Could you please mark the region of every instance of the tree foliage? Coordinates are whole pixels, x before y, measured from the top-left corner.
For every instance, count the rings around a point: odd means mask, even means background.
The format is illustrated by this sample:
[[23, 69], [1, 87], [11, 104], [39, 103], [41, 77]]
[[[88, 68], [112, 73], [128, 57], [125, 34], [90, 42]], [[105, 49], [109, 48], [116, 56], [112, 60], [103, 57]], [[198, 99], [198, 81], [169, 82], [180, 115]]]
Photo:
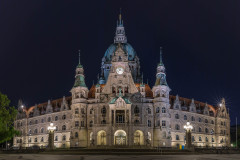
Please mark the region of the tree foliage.
[[0, 143], [10, 140], [11, 140], [14, 135], [18, 134], [18, 130], [17, 132], [14, 128], [14, 121], [16, 117], [17, 113], [17, 110], [12, 106], [8, 106], [10, 105], [10, 101], [7, 96], [8, 95], [5, 95], [0, 92]]

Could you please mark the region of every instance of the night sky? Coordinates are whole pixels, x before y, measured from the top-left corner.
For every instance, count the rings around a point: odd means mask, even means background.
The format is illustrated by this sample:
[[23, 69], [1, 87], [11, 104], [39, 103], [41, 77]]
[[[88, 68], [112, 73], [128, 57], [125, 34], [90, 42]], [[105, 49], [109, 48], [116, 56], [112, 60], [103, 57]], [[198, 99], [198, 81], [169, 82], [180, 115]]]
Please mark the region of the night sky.
[[148, 80], [151, 87], [154, 85], [155, 79], [156, 67], [159, 61], [159, 46], [163, 47], [163, 59], [167, 72], [167, 82], [172, 90], [171, 94], [206, 102], [215, 106], [223, 96], [226, 100], [226, 103], [230, 110], [232, 124], [235, 124], [235, 118], [240, 112], [239, 102], [240, 98], [240, 62], [240, 1], [204, 0], [175, 1], [167, 0], [146, 1], [136, 0], [115, 1], [111, 0], [107, 1], [99, 0], [94, 1], [88, 0], [84, 1], [70, 0], [43, 0], [39, 1], [27, 0], [0, 0], [0, 68], [1, 72], [0, 81], [0, 91], [8, 96], [15, 107], [19, 98], [28, 106], [69, 95], [74, 82], [75, 69], [78, 63], [78, 50], [81, 49], [81, 62], [84, 66], [87, 86], [91, 87], [93, 80], [97, 82], [97, 75], [100, 71], [101, 60], [106, 50], [113, 42], [116, 24], [120, 8], [122, 8], [122, 15], [128, 41], [136, 51], [141, 63], [141, 70], [144, 74], [144, 82]]

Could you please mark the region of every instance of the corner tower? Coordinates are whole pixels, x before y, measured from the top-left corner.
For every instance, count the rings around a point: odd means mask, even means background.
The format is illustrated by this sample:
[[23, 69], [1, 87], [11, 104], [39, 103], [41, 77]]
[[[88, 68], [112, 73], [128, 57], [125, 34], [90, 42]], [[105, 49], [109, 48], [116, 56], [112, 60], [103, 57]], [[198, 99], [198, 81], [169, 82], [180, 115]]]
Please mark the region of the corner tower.
[[85, 79], [83, 66], [81, 65], [80, 60], [80, 49], [79, 51], [79, 63], [76, 68], [75, 75], [75, 80], [72, 90], [71, 88], [72, 97], [72, 101], [73, 105], [75, 103], [86, 102], [86, 100], [88, 97], [88, 93], [89, 91], [85, 83]]
[[170, 123], [171, 125], [170, 112], [169, 93], [171, 90], [168, 85], [166, 79], [166, 73], [162, 58], [162, 47], [160, 47], [160, 61], [157, 67], [156, 80], [155, 84], [152, 89], [153, 93], [154, 100], [154, 104], [153, 104], [155, 111], [159, 111], [160, 112], [156, 112], [156, 121], [158, 125], [154, 128], [154, 146], [167, 147], [165, 146], [170, 147], [171, 145], [171, 139], [168, 137], [171, 137], [171, 130]]

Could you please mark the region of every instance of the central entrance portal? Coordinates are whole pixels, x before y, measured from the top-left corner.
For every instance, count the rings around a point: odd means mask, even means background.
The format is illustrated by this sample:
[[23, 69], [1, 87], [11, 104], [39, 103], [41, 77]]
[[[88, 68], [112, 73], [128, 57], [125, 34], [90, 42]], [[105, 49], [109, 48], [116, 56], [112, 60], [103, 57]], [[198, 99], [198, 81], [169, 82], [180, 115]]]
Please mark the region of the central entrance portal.
[[114, 144], [117, 145], [121, 145], [119, 146], [126, 145], [127, 145], [127, 141], [126, 132], [123, 130], [117, 130], [114, 135]]

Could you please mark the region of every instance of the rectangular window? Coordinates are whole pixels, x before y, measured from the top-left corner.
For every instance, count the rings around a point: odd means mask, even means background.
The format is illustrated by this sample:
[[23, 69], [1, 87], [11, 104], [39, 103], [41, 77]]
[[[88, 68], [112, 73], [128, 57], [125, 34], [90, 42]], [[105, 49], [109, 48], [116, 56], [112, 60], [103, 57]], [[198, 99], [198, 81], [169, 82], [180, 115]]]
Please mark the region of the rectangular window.
[[84, 127], [84, 121], [81, 121], [81, 127]]
[[79, 121], [75, 121], [75, 127], [78, 127], [79, 125]]
[[164, 119], [162, 122], [162, 127], [166, 127], [166, 121]]

